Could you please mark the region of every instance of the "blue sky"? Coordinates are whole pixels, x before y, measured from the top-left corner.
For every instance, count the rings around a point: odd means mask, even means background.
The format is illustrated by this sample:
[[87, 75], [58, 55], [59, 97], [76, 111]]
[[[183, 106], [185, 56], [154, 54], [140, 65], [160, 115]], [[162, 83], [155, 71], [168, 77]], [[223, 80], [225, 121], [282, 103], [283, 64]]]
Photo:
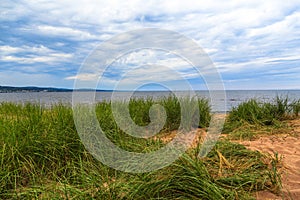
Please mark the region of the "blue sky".
[[[292, 1], [271, 0], [261, 1], [257, 0], [245, 1], [199, 1], [181, 0], [167, 1], [96, 1], [92, 0], [84, 1], [15, 1], [3, 0], [0, 6], [0, 85], [23, 86], [44, 86], [73, 88], [74, 79], [88, 80], [98, 78], [97, 74], [90, 74], [84, 77], [77, 75], [78, 70], [85, 59], [98, 44], [126, 31], [150, 27], [167, 29], [181, 33], [197, 42], [210, 57], [221, 75], [226, 89], [300, 89], [300, 4], [298, 0]], [[180, 86], [180, 81], [177, 76], [172, 77], [164, 68], [144, 68], [148, 63], [167, 66], [180, 72], [197, 89], [205, 88], [204, 82], [201, 77], [195, 76], [192, 68], [180, 58], [162, 56], [165, 52], [142, 50], [138, 52], [133, 52], [116, 61], [114, 65], [108, 68], [99, 87], [103, 89], [112, 89], [117, 80], [122, 79], [123, 88], [130, 87], [130, 81], [142, 82], [144, 79], [151, 80], [152, 75], [156, 78]], [[128, 71], [127, 78], [121, 76], [134, 65], [139, 67], [140, 63], [144, 63], [143, 67]]]

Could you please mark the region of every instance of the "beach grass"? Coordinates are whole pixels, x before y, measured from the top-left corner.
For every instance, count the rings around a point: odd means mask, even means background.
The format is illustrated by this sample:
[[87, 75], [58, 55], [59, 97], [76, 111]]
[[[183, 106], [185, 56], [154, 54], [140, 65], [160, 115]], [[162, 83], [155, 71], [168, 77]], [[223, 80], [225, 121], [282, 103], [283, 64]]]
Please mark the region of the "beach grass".
[[270, 102], [265, 102], [255, 99], [251, 99], [240, 104], [232, 109], [227, 116], [223, 131], [223, 133], [230, 133], [231, 139], [247, 139], [251, 140], [257, 135], [263, 134], [278, 133], [287, 133], [283, 130], [288, 130], [288, 126], [285, 122], [288, 120], [294, 119], [298, 117], [300, 110], [300, 100], [291, 100], [287, 97], [280, 97], [278, 96]]
[[[267, 157], [257, 152], [247, 150], [244, 146], [232, 143], [226, 140], [219, 141], [212, 151], [204, 158], [198, 158], [198, 154], [201, 144], [196, 148], [190, 149], [181, 157], [168, 167], [152, 172], [137, 174], [127, 173], [109, 168], [98, 161], [86, 150], [77, 133], [73, 117], [73, 111], [70, 105], [57, 104], [50, 107], [45, 107], [38, 104], [29, 104], [1, 103], [0, 112], [0, 199], [253, 199], [252, 194], [257, 191], [266, 190], [277, 192], [280, 188], [280, 175], [277, 169], [277, 160], [272, 157]], [[111, 108], [111, 102], [101, 102], [96, 105], [96, 115], [100, 125], [109, 139], [125, 150], [144, 153], [154, 151], [165, 145], [164, 141], [156, 138], [136, 138], [128, 135], [117, 126]], [[147, 99], [134, 99], [129, 102], [130, 115], [136, 124], [143, 125], [150, 123], [149, 112], [151, 105], [159, 104], [165, 107], [167, 119], [161, 132], [165, 134], [180, 127], [181, 113], [179, 102], [182, 100], [172, 97], [168, 97], [159, 100]], [[190, 101], [198, 101], [200, 120], [198, 127], [207, 127], [211, 116], [210, 107], [206, 99], [190, 99]]]

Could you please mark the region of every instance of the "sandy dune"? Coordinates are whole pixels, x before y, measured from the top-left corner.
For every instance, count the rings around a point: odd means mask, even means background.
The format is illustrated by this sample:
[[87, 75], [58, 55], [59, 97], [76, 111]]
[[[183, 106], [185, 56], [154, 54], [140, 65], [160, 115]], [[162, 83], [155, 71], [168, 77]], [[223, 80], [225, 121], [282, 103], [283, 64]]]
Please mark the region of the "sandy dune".
[[244, 144], [247, 148], [260, 151], [264, 153], [268, 153], [272, 155], [276, 152], [282, 157], [283, 170], [282, 179], [283, 190], [281, 196], [275, 196], [274, 194], [267, 192], [259, 192], [257, 195], [257, 199], [291, 199], [300, 200], [300, 119], [290, 122], [291, 129], [289, 133], [290, 134], [266, 136], [263, 136], [253, 141], [246, 141], [238, 142]]

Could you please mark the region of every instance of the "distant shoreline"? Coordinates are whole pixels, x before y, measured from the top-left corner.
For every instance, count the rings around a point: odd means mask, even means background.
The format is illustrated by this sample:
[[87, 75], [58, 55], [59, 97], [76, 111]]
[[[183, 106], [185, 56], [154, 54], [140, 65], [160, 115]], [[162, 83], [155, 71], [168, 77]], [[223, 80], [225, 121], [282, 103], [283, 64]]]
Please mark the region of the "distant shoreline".
[[[77, 90], [66, 88], [44, 87], [28, 86], [24, 87], [4, 86], [0, 86], [0, 93], [18, 93], [37, 92], [71, 92], [75, 91], [90, 92], [95, 92], [93, 91], [100, 92], [132, 92], [132, 90], [117, 90], [93, 89], [75, 89]], [[227, 89], [229, 90], [224, 90], [227, 91], [300, 91], [300, 89]], [[134, 92], [171, 92], [173, 91], [163, 90], [138, 90]], [[179, 90], [175, 92], [186, 92], [183, 90]], [[199, 91], [205, 91], [209, 92], [209, 90], [196, 90]]]
[[[89, 89], [82, 89], [76, 90], [64, 88], [45, 87], [36, 87], [32, 86], [24, 87], [3, 86], [0, 86], [0, 93], [19, 93], [36, 92], [65, 92], [82, 91], [95, 91], [95, 90]], [[96, 90], [97, 92], [112, 92], [112, 90]]]

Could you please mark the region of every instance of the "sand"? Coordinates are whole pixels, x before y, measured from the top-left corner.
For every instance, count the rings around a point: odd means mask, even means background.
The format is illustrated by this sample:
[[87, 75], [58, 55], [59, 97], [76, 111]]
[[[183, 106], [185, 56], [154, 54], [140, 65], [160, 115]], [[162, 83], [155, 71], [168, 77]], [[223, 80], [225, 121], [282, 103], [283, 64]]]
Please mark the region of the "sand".
[[270, 199], [268, 200], [279, 199], [291, 199], [300, 200], [300, 119], [296, 120], [292, 120], [290, 123], [291, 128], [287, 134], [274, 135], [270, 136], [262, 136], [257, 139], [253, 141], [240, 141], [238, 142], [244, 145], [251, 150], [257, 150], [263, 153], [274, 155], [276, 151], [282, 159], [282, 184], [283, 188], [282, 190], [282, 194], [278, 195], [277, 196], [267, 191], [259, 192], [256, 195], [258, 200], [263, 200]]
[[[282, 191], [280, 195], [276, 195], [268, 191], [263, 191], [255, 193], [257, 200], [278, 200], [285, 199], [300, 200], [300, 119], [289, 121], [290, 125], [285, 134], [269, 135], [263, 135], [252, 141], [232, 141], [240, 143], [244, 145], [249, 149], [253, 150], [257, 150], [265, 154], [275, 155], [274, 154], [276, 151], [281, 158], [282, 186]], [[202, 142], [198, 139], [206, 135], [205, 129], [198, 129], [197, 132], [198, 136], [192, 144], [193, 149], [199, 142]], [[176, 134], [176, 132], [171, 132], [171, 134], [161, 136], [160, 139], [166, 143], [172, 140]]]

